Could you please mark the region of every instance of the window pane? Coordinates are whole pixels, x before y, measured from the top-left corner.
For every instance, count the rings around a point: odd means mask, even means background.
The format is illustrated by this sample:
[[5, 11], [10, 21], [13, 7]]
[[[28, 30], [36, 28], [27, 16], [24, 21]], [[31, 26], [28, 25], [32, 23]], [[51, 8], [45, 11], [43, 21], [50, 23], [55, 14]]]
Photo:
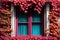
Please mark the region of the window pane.
[[31, 17], [33, 18], [32, 21], [35, 22], [40, 22], [41, 20], [41, 18], [39, 14], [35, 14]]
[[27, 35], [28, 33], [28, 29], [27, 24], [19, 24], [18, 27], [18, 35]]
[[33, 24], [32, 27], [32, 35], [33, 35], [37, 36], [42, 34], [42, 28], [40, 24]]
[[27, 22], [28, 18], [27, 19], [27, 15], [24, 15], [22, 14], [18, 16], [18, 22]]

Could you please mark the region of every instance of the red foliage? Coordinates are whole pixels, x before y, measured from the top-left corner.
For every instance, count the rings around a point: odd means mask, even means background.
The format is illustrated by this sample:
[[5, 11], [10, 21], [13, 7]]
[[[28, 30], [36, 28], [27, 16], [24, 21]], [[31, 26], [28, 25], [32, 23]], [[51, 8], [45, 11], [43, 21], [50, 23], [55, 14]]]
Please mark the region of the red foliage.
[[50, 35], [55, 37], [59, 38], [60, 34], [59, 36], [59, 29], [58, 18], [60, 15], [60, 4], [59, 6], [60, 2], [57, 1], [57, 0], [53, 0], [50, 2], [52, 2], [51, 6], [52, 4], [52, 8], [50, 12], [49, 18], [50, 22], [50, 27], [49, 25], [50, 29], [49, 28], [50, 31]]
[[10, 0], [12, 1], [8, 0], [4, 0], [2, 1], [0, 2], [9, 2], [9, 1], [14, 3], [15, 6], [18, 5], [20, 6], [20, 10], [24, 11], [26, 14], [30, 8], [30, 12], [32, 8], [33, 10], [38, 12], [40, 15], [41, 7], [45, 4], [46, 0]]
[[[20, 6], [20, 10], [25, 11], [23, 12], [28, 13], [30, 10], [30, 13], [32, 8], [33, 10], [38, 12], [40, 15], [40, 12], [42, 8], [43, 5], [47, 2], [51, 2], [51, 4], [52, 8], [51, 8], [49, 17], [50, 23], [50, 27], [49, 25], [50, 29], [50, 32], [51, 36], [59, 37], [59, 32], [58, 28], [59, 28], [58, 22], [58, 18], [60, 15], [60, 1], [58, 0], [48, 0], [50, 1], [42, 0], [16, 0], [18, 1], [14, 0], [2, 0], [4, 1], [0, 0], [0, 2], [13, 2], [13, 3], [15, 6], [18, 5]], [[5, 25], [6, 22], [5, 21], [0, 21], [2, 22], [0, 24], [4, 24], [2, 23], [4, 22]], [[4, 3], [5, 6], [3, 7], [8, 7], [9, 9], [8, 5], [7, 5]], [[8, 13], [3, 12], [5, 11], [1, 11], [5, 14], [10, 14]], [[3, 38], [5, 37], [1, 37], [0, 39]], [[28, 10], [29, 10], [29, 11], [28, 12]], [[15, 38], [14, 37], [14, 39], [15, 39]]]
[[50, 37], [40, 36], [22, 36], [18, 37], [20, 36], [12, 37], [5, 35], [4, 34], [1, 30], [0, 32], [0, 40], [57, 40], [57, 38], [49, 36]]

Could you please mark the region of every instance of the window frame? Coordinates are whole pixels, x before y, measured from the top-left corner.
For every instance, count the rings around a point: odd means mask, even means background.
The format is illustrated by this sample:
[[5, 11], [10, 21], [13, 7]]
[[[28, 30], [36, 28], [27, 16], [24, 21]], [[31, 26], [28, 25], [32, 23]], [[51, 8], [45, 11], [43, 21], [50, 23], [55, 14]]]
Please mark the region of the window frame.
[[[28, 36], [33, 36], [32, 33], [32, 22], [33, 24], [32, 19], [32, 13], [28, 13], [28, 35], [26, 36], [30, 35]], [[40, 23], [42, 26], [42, 32], [43, 30], [42, 35], [44, 35], [44, 14], [40, 16], [42, 16], [42, 21]], [[16, 15], [16, 36], [21, 36], [19, 35], [18, 34], [18, 25], [19, 21], [18, 23], [18, 17]], [[24, 36], [23, 34], [22, 36]], [[40, 36], [40, 35], [39, 34], [39, 36]]]

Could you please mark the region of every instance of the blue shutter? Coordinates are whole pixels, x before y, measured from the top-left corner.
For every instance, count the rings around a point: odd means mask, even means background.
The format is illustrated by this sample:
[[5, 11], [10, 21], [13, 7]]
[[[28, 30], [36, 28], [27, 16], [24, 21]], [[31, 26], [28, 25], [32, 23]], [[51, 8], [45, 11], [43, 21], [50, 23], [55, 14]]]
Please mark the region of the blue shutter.
[[33, 23], [32, 26], [32, 34], [33, 36], [37, 36], [42, 35], [42, 26], [40, 25], [41, 24], [37, 22], [40, 22], [41, 22], [41, 15], [37, 14], [33, 14], [32, 17], [32, 21], [35, 22], [36, 22], [38, 23]]
[[[18, 21], [20, 24], [18, 24], [18, 35], [23, 35], [21, 36], [26, 35], [28, 34], [28, 25], [27, 27], [28, 23], [27, 25], [28, 19], [28, 18], [26, 14], [25, 15], [21, 13], [20, 15], [19, 13], [18, 20]], [[25, 24], [23, 23], [26, 22]], [[21, 22], [22, 23], [20, 23], [20, 22]]]
[[28, 18], [27, 15], [19, 15], [18, 18], [18, 22], [27, 22]]
[[27, 24], [19, 24], [18, 27], [18, 35], [27, 35], [28, 33], [28, 29]]
[[33, 24], [32, 27], [32, 35], [37, 36], [42, 34], [42, 30], [41, 27], [43, 27], [39, 24]]
[[41, 16], [38, 14], [34, 14], [33, 16], [32, 14], [32, 19], [33, 17], [32, 21], [35, 22], [40, 22], [41, 20]]

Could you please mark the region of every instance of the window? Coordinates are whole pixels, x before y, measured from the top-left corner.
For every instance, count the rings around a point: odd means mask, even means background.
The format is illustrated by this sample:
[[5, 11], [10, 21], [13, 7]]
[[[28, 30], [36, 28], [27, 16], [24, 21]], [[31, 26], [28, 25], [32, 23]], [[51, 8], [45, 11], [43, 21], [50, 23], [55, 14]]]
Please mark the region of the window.
[[32, 34], [33, 36], [37, 36], [42, 35], [41, 30], [42, 30], [41, 27], [43, 27], [39, 24], [32, 24]]
[[40, 15], [36, 13], [37, 14], [32, 14], [32, 33], [33, 37], [35, 34], [35, 36], [40, 35], [42, 35], [42, 30], [41, 32], [42, 28], [41, 30], [42, 27], [40, 23], [41, 23], [41, 15]]
[[28, 35], [28, 21], [27, 23], [28, 19], [28, 18], [26, 14], [20, 13], [18, 16], [18, 35], [25, 35], [23, 36]]
[[18, 27], [18, 35], [27, 35], [28, 34], [28, 30], [26, 29], [28, 29], [27, 24], [19, 24]]
[[19, 22], [27, 22], [28, 19], [26, 14], [19, 14], [18, 21]]
[[40, 15], [36, 13], [37, 14], [32, 14], [32, 22], [41, 22], [41, 16]]
[[36, 36], [42, 35], [42, 29], [43, 31], [42, 26], [43, 28], [42, 23], [42, 16], [39, 14], [35, 13], [31, 14], [27, 14], [23, 13], [20, 12], [18, 15], [18, 35], [23, 36], [29, 35]]

